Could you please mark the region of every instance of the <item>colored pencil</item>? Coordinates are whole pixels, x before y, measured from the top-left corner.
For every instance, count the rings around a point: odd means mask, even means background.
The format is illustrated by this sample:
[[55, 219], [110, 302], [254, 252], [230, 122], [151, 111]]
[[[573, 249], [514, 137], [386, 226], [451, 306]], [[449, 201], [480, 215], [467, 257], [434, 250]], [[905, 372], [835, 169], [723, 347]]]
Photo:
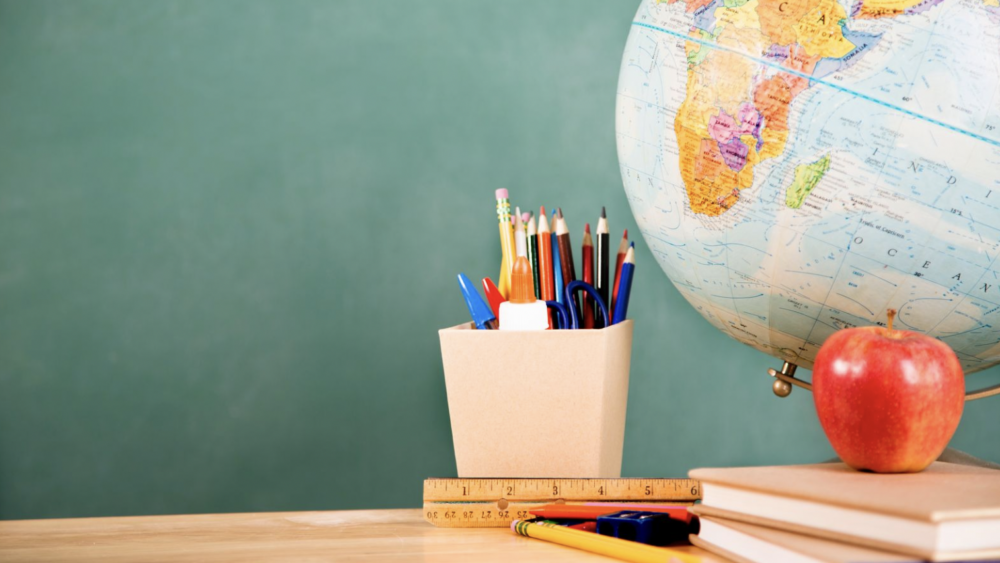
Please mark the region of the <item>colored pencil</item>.
[[[562, 213], [561, 208], [557, 208], [557, 212], [558, 216], [555, 224], [555, 231], [559, 253], [562, 279], [564, 286], [569, 284], [577, 279], [574, 265], [573, 252], [570, 236], [566, 221]], [[582, 317], [582, 310], [578, 305], [577, 310], [577, 314]]]
[[515, 252], [510, 211], [509, 193], [507, 189], [503, 188], [496, 190], [497, 209], [502, 255], [501, 271], [499, 280], [500, 284], [499, 290], [501, 295], [506, 298], [515, 256]]
[[625, 320], [627, 316], [627, 311], [634, 270], [635, 266], [634, 261], [634, 242], [627, 252], [622, 266], [619, 291], [616, 300], [612, 324], [616, 324]]
[[589, 503], [587, 504], [550, 504], [528, 510], [532, 515], [547, 519], [566, 519], [593, 520], [601, 516], [626, 510], [663, 513], [667, 514], [673, 519], [690, 523], [692, 515], [685, 506], [678, 506], [654, 504], [630, 503]]
[[[609, 300], [611, 281], [609, 277], [609, 234], [608, 225], [605, 208], [602, 206], [601, 215], [598, 221], [596, 229], [596, 265], [594, 274], [596, 283], [595, 287], [609, 310], [611, 305]], [[595, 302], [594, 314], [595, 318], [599, 316]]]
[[[593, 262], [594, 258], [593, 245], [590, 229], [590, 223], [585, 223], [585, 230], [582, 242], [582, 280], [586, 283], [593, 285]], [[581, 328], [588, 329], [594, 329], [595, 323], [594, 300], [585, 292], [583, 292], [583, 300], [580, 304], [582, 311], [582, 324]]]
[[617, 559], [638, 563], [665, 563], [676, 561], [683, 563], [701, 563], [701, 557], [668, 548], [651, 546], [631, 541], [568, 528], [549, 521], [535, 521], [515, 520], [512, 524], [512, 530], [521, 535], [612, 557]]
[[[538, 231], [538, 249], [539, 271], [539, 281], [541, 293], [541, 299], [547, 301], [555, 300], [555, 291], [553, 267], [553, 257], [551, 239], [551, 233], [544, 206], [540, 208]], [[549, 321], [550, 329], [552, 326], [552, 311], [549, 309]]]
[[622, 265], [629, 246], [627, 229], [625, 229], [618, 250], [616, 262], [614, 282], [612, 292], [611, 299], [608, 303], [609, 313], [613, 313], [613, 302], [616, 301], [619, 288], [620, 278]]
[[565, 303], [564, 288], [564, 283], [561, 264], [562, 258], [557, 238], [557, 234], [553, 232], [550, 237], [553, 262], [553, 271], [555, 294], [555, 300], [560, 303]]
[[515, 252], [515, 257], [527, 257], [526, 231], [522, 223], [521, 216], [519, 208], [517, 208], [517, 212], [514, 217], [514, 230]]
[[533, 286], [536, 299], [541, 299], [539, 267], [539, 257], [538, 238], [535, 220], [533, 214], [529, 218], [527, 228], [527, 254], [532, 267], [533, 277]]

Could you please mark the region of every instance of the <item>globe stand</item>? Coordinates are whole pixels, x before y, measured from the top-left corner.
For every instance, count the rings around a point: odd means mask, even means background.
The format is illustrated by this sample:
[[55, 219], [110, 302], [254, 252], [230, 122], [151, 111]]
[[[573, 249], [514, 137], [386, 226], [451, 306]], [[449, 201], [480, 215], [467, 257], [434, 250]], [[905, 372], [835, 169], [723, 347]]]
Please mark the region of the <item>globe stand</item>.
[[793, 384], [810, 391], [812, 390], [811, 384], [795, 378], [794, 375], [797, 369], [797, 365], [784, 361], [780, 372], [772, 368], [768, 369], [768, 374], [775, 378], [772, 388], [774, 394], [780, 397], [787, 397], [791, 393]]
[[[785, 361], [780, 371], [776, 370], [772, 368], [768, 369], [768, 374], [776, 379], [772, 385], [773, 393], [779, 397], [787, 397], [791, 393], [793, 385], [811, 391], [813, 386], [809, 383], [794, 377], [797, 368], [796, 364]], [[984, 398], [996, 395], [1000, 395], [1000, 384], [974, 391], [967, 392], [965, 395], [965, 401], [970, 401]]]

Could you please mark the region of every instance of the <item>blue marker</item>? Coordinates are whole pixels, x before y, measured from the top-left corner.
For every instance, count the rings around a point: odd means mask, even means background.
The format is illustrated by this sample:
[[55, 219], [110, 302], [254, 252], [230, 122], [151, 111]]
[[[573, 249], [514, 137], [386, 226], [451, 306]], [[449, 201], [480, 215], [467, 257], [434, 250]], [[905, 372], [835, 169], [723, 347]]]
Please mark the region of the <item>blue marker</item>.
[[634, 260], [634, 241], [630, 246], [623, 261], [620, 280], [619, 290], [615, 300], [613, 319], [612, 324], [616, 324], [626, 319], [631, 286], [635, 267]]
[[477, 328], [481, 330], [493, 329], [497, 329], [497, 324], [496, 319], [490, 308], [482, 298], [469, 278], [463, 273], [458, 273], [458, 281], [468, 308], [470, 314]]

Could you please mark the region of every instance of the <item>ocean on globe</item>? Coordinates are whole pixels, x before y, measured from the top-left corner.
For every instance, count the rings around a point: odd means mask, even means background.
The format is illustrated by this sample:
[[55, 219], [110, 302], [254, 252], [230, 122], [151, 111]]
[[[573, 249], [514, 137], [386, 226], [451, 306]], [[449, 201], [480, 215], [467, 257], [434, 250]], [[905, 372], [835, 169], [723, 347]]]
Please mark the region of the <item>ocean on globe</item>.
[[838, 329], [885, 323], [887, 308], [898, 309], [896, 327], [930, 334], [953, 347], [967, 373], [1000, 363], [1000, 0], [643, 0], [632, 24], [620, 72], [616, 111], [616, 132], [621, 171], [630, 205], [647, 245], [677, 289], [711, 324], [735, 339], [790, 363], [810, 368], [823, 341]]

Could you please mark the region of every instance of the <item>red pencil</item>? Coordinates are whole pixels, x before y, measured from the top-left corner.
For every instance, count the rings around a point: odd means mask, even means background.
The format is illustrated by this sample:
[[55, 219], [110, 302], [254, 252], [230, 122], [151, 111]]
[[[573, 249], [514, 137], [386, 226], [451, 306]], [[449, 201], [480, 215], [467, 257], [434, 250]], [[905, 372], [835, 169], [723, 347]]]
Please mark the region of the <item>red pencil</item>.
[[627, 229], [625, 229], [623, 235], [618, 251], [615, 270], [614, 281], [611, 299], [608, 304], [609, 308], [609, 315], [613, 309], [613, 304], [616, 300], [620, 281], [622, 265], [629, 246]]
[[[594, 281], [593, 277], [593, 262], [594, 258], [593, 245], [589, 223], [586, 223], [582, 243], [582, 280], [588, 284], [593, 285]], [[584, 291], [584, 300], [582, 306], [583, 311], [582, 328], [587, 329], [593, 329], [595, 326], [595, 316], [593, 299]]]
[[625, 510], [666, 513], [673, 519], [690, 522], [692, 516], [684, 506], [657, 505], [656, 504], [644, 505], [640, 503], [589, 503], [585, 505], [551, 504], [528, 510], [533, 515], [549, 519], [568, 519], [593, 520], [600, 516], [611, 514]]
[[567, 526], [567, 528], [572, 529], [596, 533], [597, 529], [597, 521], [586, 521], [576, 524], [572, 524]]

